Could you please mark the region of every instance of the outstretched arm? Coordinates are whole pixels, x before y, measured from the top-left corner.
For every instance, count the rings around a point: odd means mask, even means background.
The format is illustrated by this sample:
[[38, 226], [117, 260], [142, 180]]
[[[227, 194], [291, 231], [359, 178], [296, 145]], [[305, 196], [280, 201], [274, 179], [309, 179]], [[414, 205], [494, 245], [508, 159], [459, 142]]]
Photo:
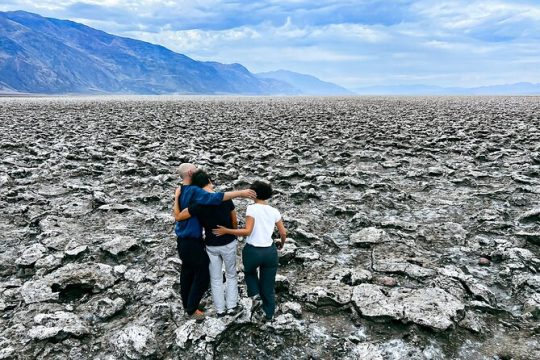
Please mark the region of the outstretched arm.
[[217, 229], [213, 229], [212, 231], [215, 235], [220, 236], [224, 235], [225, 234], [229, 234], [239, 236], [249, 236], [253, 230], [255, 220], [252, 216], [247, 216], [246, 219], [246, 227], [242, 229], [231, 229], [220, 226], [219, 225]]
[[243, 190], [231, 191], [223, 193], [219, 192], [208, 192], [200, 188], [195, 187], [192, 191], [195, 193], [193, 198], [193, 202], [197, 204], [204, 205], [219, 205], [223, 201], [227, 201], [238, 197], [254, 199], [257, 197], [255, 191], [248, 189]]
[[223, 201], [231, 200], [231, 199], [239, 197], [243, 198], [256, 199], [256, 193], [254, 190], [248, 189], [244, 189], [246, 190], [241, 190], [225, 192], [223, 197]]

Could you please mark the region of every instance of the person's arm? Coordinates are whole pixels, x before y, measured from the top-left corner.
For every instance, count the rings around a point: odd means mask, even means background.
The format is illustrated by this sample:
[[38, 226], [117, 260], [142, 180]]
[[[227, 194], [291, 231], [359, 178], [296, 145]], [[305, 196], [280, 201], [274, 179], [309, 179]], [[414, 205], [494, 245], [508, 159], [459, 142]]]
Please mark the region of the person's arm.
[[175, 192], [175, 200], [173, 206], [173, 216], [176, 222], [177, 221], [183, 221], [188, 219], [192, 216], [188, 208], [186, 208], [182, 211], [180, 211], [179, 200], [179, 198], [181, 194], [181, 188], [177, 188]]
[[179, 202], [179, 198], [181, 194], [181, 188], [176, 188], [175, 193], [175, 195], [173, 207], [173, 216], [175, 219], [175, 221], [180, 221], [176, 219], [178, 217], [176, 216], [180, 214]]
[[218, 192], [208, 192], [201, 188], [195, 186], [191, 186], [189, 190], [195, 192], [191, 200], [191, 204], [206, 205], [219, 205], [224, 199], [224, 193]]
[[231, 218], [232, 228], [235, 229], [239, 228], [238, 227], [238, 223], [237, 214], [235, 210], [233, 210], [230, 212]]
[[186, 208], [180, 212], [175, 210], [175, 215], [174, 213], [175, 221], [183, 221], [188, 219], [192, 216], [189, 210], [189, 208]]
[[245, 228], [241, 229], [232, 229], [226, 228], [222, 226], [218, 226], [218, 228], [212, 230], [212, 231], [215, 235], [220, 236], [227, 234], [229, 234], [239, 236], [249, 236], [253, 230], [255, 220], [252, 216], [247, 216], [246, 219], [246, 224]]
[[256, 193], [254, 190], [248, 189], [244, 189], [246, 190], [241, 190], [225, 192], [223, 196], [223, 201], [231, 200], [231, 199], [239, 197], [243, 198], [256, 199]]
[[225, 192], [226, 193], [218, 192], [213, 193], [205, 191], [201, 188], [197, 187], [191, 191], [195, 191], [195, 194], [193, 198], [195, 203], [201, 205], [219, 205], [223, 201], [231, 200], [238, 197], [256, 199], [256, 195], [255, 191], [249, 189]]
[[278, 249], [282, 249], [285, 243], [286, 239], [287, 232], [286, 228], [285, 228], [282, 220], [280, 219], [276, 224], [279, 234], [280, 234], [281, 242], [277, 244]]

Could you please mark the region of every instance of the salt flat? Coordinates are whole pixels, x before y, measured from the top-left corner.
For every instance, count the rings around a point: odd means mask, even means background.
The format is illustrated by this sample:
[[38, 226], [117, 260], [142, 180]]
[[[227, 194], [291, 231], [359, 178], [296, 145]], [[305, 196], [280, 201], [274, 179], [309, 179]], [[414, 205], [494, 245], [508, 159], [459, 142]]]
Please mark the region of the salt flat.
[[[540, 309], [540, 97], [346, 97], [342, 98], [214, 97], [124, 97], [0, 98], [0, 358], [71, 359], [214, 358], [487, 359], [540, 359], [539, 325]], [[192, 161], [212, 173], [220, 190], [241, 189], [257, 178], [270, 181], [278, 192], [271, 202], [283, 213], [290, 239], [281, 255], [278, 284], [278, 316], [272, 324], [252, 322], [247, 309], [238, 319], [210, 317], [199, 325], [185, 319], [179, 296], [179, 266], [171, 214], [174, 187], [180, 183], [174, 169], [184, 161]], [[249, 201], [236, 201], [241, 221]], [[244, 306], [250, 306], [240, 282]]]

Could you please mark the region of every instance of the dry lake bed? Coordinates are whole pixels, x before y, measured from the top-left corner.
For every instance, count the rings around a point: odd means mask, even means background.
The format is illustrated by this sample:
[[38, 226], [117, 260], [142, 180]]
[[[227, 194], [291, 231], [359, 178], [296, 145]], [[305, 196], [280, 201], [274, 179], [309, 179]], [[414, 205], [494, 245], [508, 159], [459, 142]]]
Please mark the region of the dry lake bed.
[[[199, 97], [105, 97], [97, 98], [0, 98], [0, 359], [180, 359], [540, 359], [540, 97], [397, 97], [299, 98]], [[251, 318], [239, 256], [240, 291], [245, 310], [237, 317], [216, 318], [208, 295], [208, 318], [200, 324], [185, 318], [179, 295], [179, 265], [171, 213], [174, 188], [180, 183], [175, 168], [184, 161], [194, 162], [213, 174], [219, 190], [242, 189], [256, 179], [271, 181], [277, 193], [270, 202], [282, 212], [290, 239], [281, 253], [277, 284], [278, 314], [273, 322], [262, 324]], [[249, 200], [235, 201], [242, 223]]]

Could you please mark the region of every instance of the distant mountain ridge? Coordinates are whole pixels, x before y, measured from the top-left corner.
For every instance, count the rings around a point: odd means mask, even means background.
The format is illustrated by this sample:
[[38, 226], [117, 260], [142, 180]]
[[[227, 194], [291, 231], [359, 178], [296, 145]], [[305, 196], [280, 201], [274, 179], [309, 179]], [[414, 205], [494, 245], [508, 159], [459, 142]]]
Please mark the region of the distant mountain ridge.
[[354, 93], [342, 87], [332, 83], [323, 81], [313, 76], [285, 70], [278, 70], [269, 72], [257, 73], [256, 76], [262, 79], [272, 79], [277, 80], [291, 84], [295, 88], [299, 89], [302, 94], [307, 95], [354, 95]]
[[404, 85], [388, 86], [375, 86], [355, 88], [355, 93], [359, 95], [540, 95], [540, 84], [536, 83], [521, 82], [519, 83], [494, 85], [468, 88], [458, 87], [444, 87], [425, 85], [412, 85], [408, 86]]
[[27, 93], [60, 94], [80, 93], [85, 94], [230, 94], [257, 95], [482, 95], [540, 95], [540, 84], [526, 82], [469, 88], [422, 85], [371, 86], [353, 88], [352, 91], [309, 75], [283, 70], [254, 74], [240, 64], [225, 64], [209, 61], [197, 61], [185, 55], [174, 52], [162, 46], [128, 38], [112, 35], [72, 21], [49, 18], [22, 11], [0, 12], [0, 94], [23, 94]]
[[182, 54], [176, 53], [164, 47], [137, 40], [112, 35], [72, 21], [53, 19], [22, 11], [0, 12], [0, 92], [44, 93], [48, 94], [65, 93], [188, 94], [297, 94], [301, 92], [289, 84], [275, 79], [262, 79], [249, 72], [245, 67], [239, 64], [226, 64], [196, 61]]

